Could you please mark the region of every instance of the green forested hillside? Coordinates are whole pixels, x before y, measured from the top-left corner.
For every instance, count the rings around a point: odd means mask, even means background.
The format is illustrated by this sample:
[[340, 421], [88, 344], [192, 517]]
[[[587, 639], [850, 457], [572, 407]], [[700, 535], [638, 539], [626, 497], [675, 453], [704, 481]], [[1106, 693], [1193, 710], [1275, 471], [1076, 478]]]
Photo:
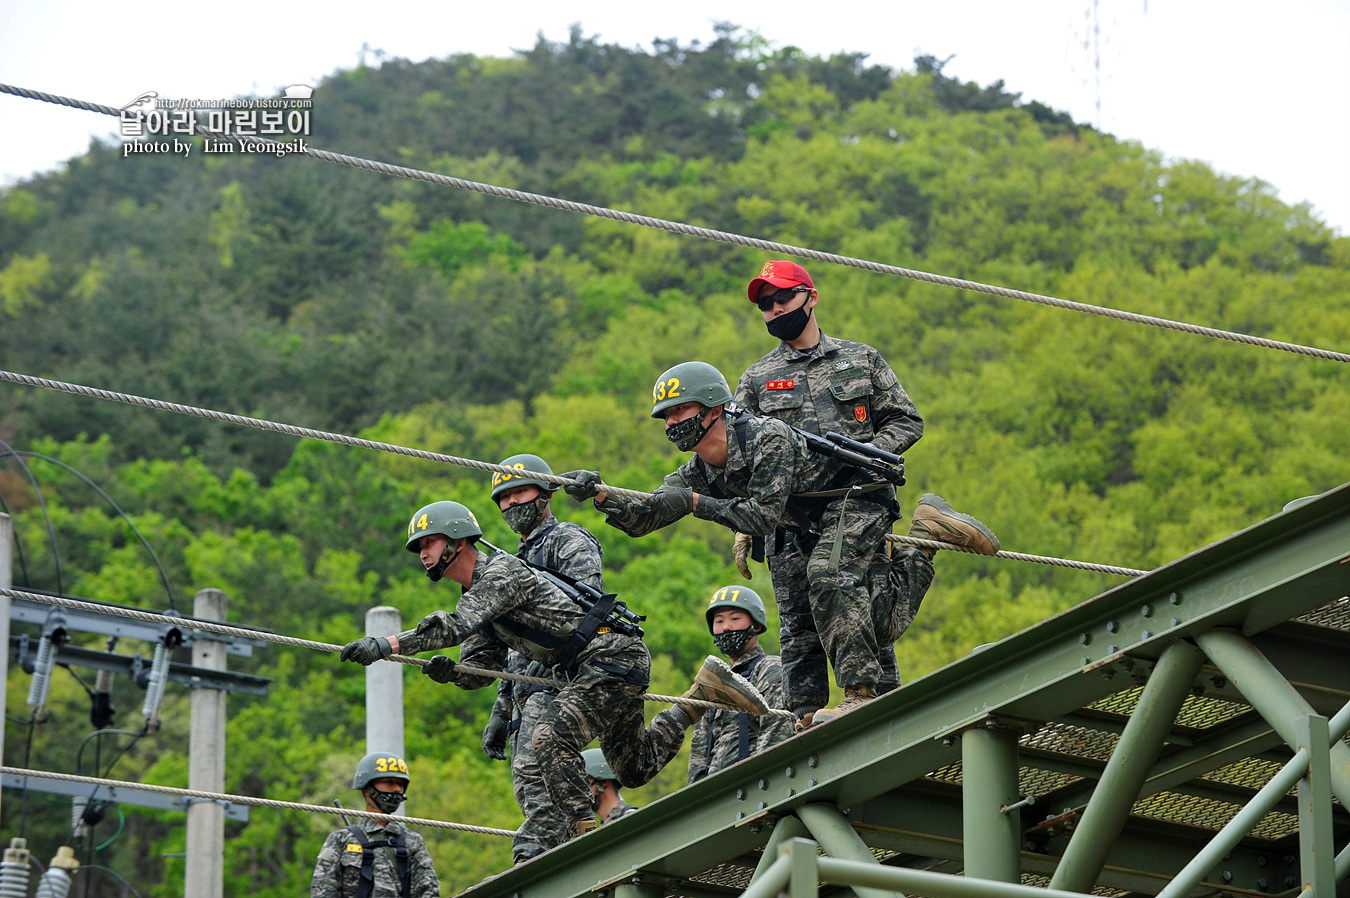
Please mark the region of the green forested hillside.
[[[515, 452], [538, 452], [561, 471], [586, 465], [620, 486], [649, 490], [680, 460], [648, 414], [651, 382], [669, 364], [700, 357], [733, 378], [775, 344], [743, 294], [764, 253], [287, 156], [121, 157], [119, 146], [96, 146], [70, 166], [0, 192], [0, 368], [493, 462]], [[1258, 180], [1236, 179], [1102, 133], [994, 86], [956, 83], [930, 58], [905, 72], [770, 48], [728, 27], [707, 48], [659, 44], [648, 54], [574, 37], [507, 59], [460, 57], [339, 72], [316, 89], [312, 145], [471, 179], [1063, 298], [1339, 350], [1350, 349], [1350, 242]], [[932, 489], [989, 523], [1009, 550], [1149, 569], [1348, 479], [1350, 377], [1344, 365], [814, 263], [824, 330], [876, 345], [891, 362], [928, 424], [925, 438], [908, 453], [904, 509]], [[429, 585], [401, 546], [408, 515], [426, 500], [452, 497], [477, 511], [493, 543], [515, 545], [478, 472], [21, 386], [0, 385], [0, 440], [73, 466], [111, 495], [154, 547], [175, 593], [171, 600], [139, 539], [93, 490], [55, 463], [28, 459], [42, 502], [13, 457], [0, 459], [0, 496], [16, 521], [15, 585], [149, 608], [189, 611], [194, 590], [218, 586], [230, 595], [230, 621], [333, 644], [356, 638], [372, 604], [399, 606], [406, 624], [458, 597], [452, 584]], [[227, 791], [322, 804], [342, 796], [364, 740], [363, 675], [332, 656], [274, 646], [230, 666], [274, 678], [269, 698], [231, 697]], [[710, 645], [698, 611], [715, 588], [735, 580], [728, 533], [694, 519], [635, 541], [559, 494], [554, 510], [597, 531], [605, 546], [606, 583], [647, 616], [658, 692], [679, 692]], [[919, 619], [897, 648], [909, 680], [1110, 588], [1119, 577], [945, 554]], [[413, 814], [506, 828], [519, 823], [506, 765], [487, 761], [478, 746], [492, 696], [438, 686], [405, 671]], [[128, 737], [92, 737], [81, 683], [59, 670], [50, 722], [27, 726], [28, 675], [10, 668], [5, 763], [100, 774]], [[262, 897], [301, 893], [330, 818], [254, 808], [249, 825], [228, 824], [226, 891]], [[113, 808], [79, 856], [118, 871], [145, 897], [181, 894], [183, 815]], [[187, 692], [170, 687], [161, 732], [136, 741], [107, 771], [114, 778], [187, 786]], [[447, 895], [510, 863], [507, 839], [428, 832]], [[6, 791], [0, 841], [22, 832], [44, 862], [69, 836], [69, 805]], [[136, 731], [143, 692], [117, 681], [118, 727]], [[643, 804], [683, 783], [683, 758], [629, 800]], [[92, 872], [93, 895], [122, 895], [113, 877]]]

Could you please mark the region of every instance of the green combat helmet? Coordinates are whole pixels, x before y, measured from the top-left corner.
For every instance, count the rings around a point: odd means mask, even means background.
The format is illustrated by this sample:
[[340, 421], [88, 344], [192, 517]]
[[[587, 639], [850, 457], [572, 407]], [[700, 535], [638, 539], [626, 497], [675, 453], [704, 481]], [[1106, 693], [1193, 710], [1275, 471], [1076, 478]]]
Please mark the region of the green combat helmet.
[[[679, 364], [665, 371], [654, 385], [652, 418], [664, 418], [672, 407], [695, 401], [707, 410], [732, 403], [733, 397], [725, 379], [717, 369], [705, 362], [691, 361]], [[709, 429], [702, 424], [702, 415], [697, 415], [668, 427], [666, 431], [667, 438], [681, 451], [690, 451], [702, 441]]]
[[419, 540], [426, 535], [443, 535], [452, 540], [468, 537], [474, 538], [482, 536], [482, 531], [474, 515], [463, 505], [457, 502], [443, 500], [431, 503], [418, 510], [409, 522], [406, 548], [411, 552], [420, 553]]
[[530, 474], [553, 474], [550, 466], [539, 457], [532, 454], [518, 454], [501, 461], [501, 466], [515, 469], [523, 473], [517, 474], [498, 472], [493, 473], [491, 498], [501, 506], [499, 498], [508, 492], [533, 485], [539, 492], [532, 501], [522, 502], [517, 498], [514, 504], [502, 509], [503, 516], [512, 530], [524, 536], [532, 532], [544, 515], [544, 510], [551, 496], [559, 487], [548, 483]]
[[712, 595], [705, 614], [710, 633], [713, 625], [713, 619], [717, 611], [723, 609], [739, 610], [748, 614], [757, 633], [764, 633], [767, 629], [767, 617], [765, 604], [755, 591], [747, 587], [736, 585], [720, 588]]
[[[363, 757], [356, 767], [351, 788], [365, 793], [382, 812], [393, 813], [404, 800], [410, 781], [407, 765], [399, 755], [388, 752], [373, 752]], [[374, 781], [383, 778], [398, 780], [403, 784], [404, 792], [381, 792], [371, 786]]]
[[[739, 657], [753, 638], [767, 630], [767, 617], [764, 603], [755, 591], [743, 586], [731, 585], [715, 591], [709, 603], [705, 615], [709, 630], [717, 649], [733, 659]], [[736, 610], [746, 613], [751, 620], [751, 627], [736, 630], [725, 630], [720, 633], [713, 633], [714, 618], [718, 610]]]
[[730, 403], [733, 397], [725, 379], [717, 369], [708, 363], [697, 361], [680, 363], [664, 372], [654, 385], [652, 418], [664, 418], [666, 411], [675, 406], [693, 401], [698, 402], [707, 409]]
[[552, 494], [560, 487], [556, 484], [551, 484], [531, 476], [529, 472], [553, 475], [551, 467], [539, 456], [531, 454], [518, 454], [507, 458], [500, 463], [500, 467], [510, 467], [526, 472], [519, 475], [493, 472], [491, 497], [495, 502], [501, 493], [524, 486], [535, 486], [545, 493]]
[[473, 514], [463, 504], [444, 500], [429, 504], [418, 510], [409, 522], [406, 549], [420, 555], [419, 541], [426, 535], [443, 535], [450, 541], [436, 565], [426, 570], [427, 575], [433, 582], [439, 580], [448, 566], [458, 554], [450, 555], [450, 545], [460, 538], [469, 538], [471, 542], [482, 536], [482, 530]]
[[582, 751], [582, 756], [588, 776], [598, 781], [611, 780], [617, 782], [618, 780], [599, 747]]

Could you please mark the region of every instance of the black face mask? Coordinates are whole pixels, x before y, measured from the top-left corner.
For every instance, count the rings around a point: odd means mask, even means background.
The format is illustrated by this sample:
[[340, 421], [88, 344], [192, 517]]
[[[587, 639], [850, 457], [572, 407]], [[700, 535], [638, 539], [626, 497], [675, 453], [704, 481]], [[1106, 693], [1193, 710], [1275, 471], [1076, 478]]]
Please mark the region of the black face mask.
[[406, 797], [402, 792], [382, 792], [372, 787], [365, 792], [383, 813], [390, 814], [395, 812], [404, 801]]
[[719, 633], [713, 635], [713, 640], [716, 647], [724, 654], [731, 657], [736, 657], [743, 653], [746, 646], [756, 634], [752, 626], [737, 630], [730, 630]]
[[542, 516], [542, 511], [538, 499], [529, 502], [509, 507], [502, 512], [504, 518], [512, 530], [518, 534], [525, 535], [533, 530]]
[[702, 421], [707, 412], [707, 408], [701, 408], [699, 414], [678, 423], [666, 429], [666, 436], [682, 452], [692, 451], [702, 440], [711, 428], [711, 424], [707, 426], [702, 426]]
[[455, 551], [453, 555], [450, 552], [448, 542], [440, 559], [433, 567], [427, 569], [426, 574], [431, 581], [435, 582], [440, 580], [448, 566], [455, 560], [462, 549]]
[[805, 309], [806, 303], [800, 307], [770, 320], [766, 324], [769, 334], [783, 341], [789, 342], [797, 338], [804, 330], [810, 318], [810, 313]]

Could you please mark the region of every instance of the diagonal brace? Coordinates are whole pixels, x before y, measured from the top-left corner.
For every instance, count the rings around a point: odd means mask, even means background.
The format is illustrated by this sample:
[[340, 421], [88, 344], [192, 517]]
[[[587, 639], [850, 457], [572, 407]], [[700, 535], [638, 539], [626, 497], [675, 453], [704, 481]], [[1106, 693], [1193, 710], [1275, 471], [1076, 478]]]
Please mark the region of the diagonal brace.
[[1176, 641], [1167, 646], [1154, 669], [1095, 789], [1049, 885], [1051, 889], [1081, 892], [1089, 892], [1103, 869], [1112, 846], [1122, 830], [1182, 705], [1202, 667], [1204, 655], [1188, 642]]
[[[1238, 631], [1229, 629], [1215, 629], [1196, 635], [1196, 642], [1209, 658], [1290, 747], [1296, 751], [1301, 743], [1298, 722], [1303, 717], [1316, 716], [1316, 712], [1270, 661]], [[1343, 807], [1350, 808], [1350, 748], [1338, 739], [1331, 743], [1329, 780], [1331, 791], [1340, 801]]]
[[[798, 808], [797, 815], [829, 857], [879, 865], [880, 863], [837, 806], [825, 803], [810, 803]], [[858, 885], [854, 889], [859, 898], [904, 898], [895, 892]]]

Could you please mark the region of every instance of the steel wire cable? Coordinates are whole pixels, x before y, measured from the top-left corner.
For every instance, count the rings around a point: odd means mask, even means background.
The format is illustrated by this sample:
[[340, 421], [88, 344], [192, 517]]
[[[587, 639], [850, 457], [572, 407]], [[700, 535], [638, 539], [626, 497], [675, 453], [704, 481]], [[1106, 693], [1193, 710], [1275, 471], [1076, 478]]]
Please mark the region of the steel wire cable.
[[[0, 595], [92, 613], [105, 614], [244, 639], [253, 639], [328, 653], [340, 652], [343, 646], [197, 619], [171, 616], [64, 597], [48, 595], [0, 587]], [[565, 687], [568, 683], [553, 678], [532, 676], [456, 663], [455, 669], [469, 674], [559, 688]], [[696, 699], [644, 692], [641, 699], [670, 704], [680, 704], [707, 709], [740, 710], [728, 705]], [[430, 660], [395, 654], [384, 660], [420, 667], [426, 666]], [[765, 716], [795, 717], [792, 712], [779, 709], [769, 709]]]
[[[534, 205], [594, 216], [739, 246], [754, 248], [975, 292], [1166, 329], [1341, 362], [1350, 362], [1349, 354], [1099, 306], [957, 278], [950, 277], [792, 245], [562, 199], [307, 147], [293, 151], [324, 161], [398, 177], [423, 181]], [[0, 92], [35, 100], [121, 117], [124, 110], [1, 83]], [[240, 143], [281, 144], [265, 137], [244, 137], [211, 130], [196, 122], [193, 130], [200, 136]]]
[[[290, 435], [328, 441], [351, 446], [517, 476], [524, 474], [560, 486], [572, 484], [572, 480], [541, 472], [530, 472], [515, 468], [338, 434], [127, 394], [0, 370], [0, 380], [52, 389], [57, 391], [148, 407]], [[1139, 576], [1147, 571], [1044, 556], [1000, 551], [997, 556], [1007, 559], [1129, 576]], [[888, 535], [889, 540], [910, 545], [965, 552], [974, 551], [959, 546], [905, 536]], [[599, 491], [640, 500], [650, 497], [650, 493], [614, 487], [601, 483], [596, 487]]]
[[[1132, 577], [1141, 576], [1149, 572], [1144, 570], [1052, 557], [1011, 552], [1000, 550], [993, 556], [1010, 560], [1043, 564], [1060, 567]], [[888, 541], [916, 547], [955, 551], [968, 554], [984, 555], [975, 549], [944, 542], [891, 534], [886, 537]]]
[[[237, 804], [288, 810], [298, 810], [340, 816], [351, 816], [375, 819], [387, 819], [391, 815], [363, 810], [308, 804], [224, 793], [219, 793], [165, 786], [5, 766], [0, 766], [0, 773], [25, 777], [34, 777], [111, 788], [123, 788], [198, 799], [227, 804]], [[395, 817], [400, 823], [505, 837], [515, 837], [515, 831], [415, 817]]]
[[[293, 436], [319, 440], [487, 471], [518, 476], [524, 474], [560, 486], [572, 485], [573, 481], [555, 475], [518, 469], [471, 459], [416, 449], [288, 424], [128, 394], [7, 371], [0, 371], [0, 380], [31, 386], [41, 387], [71, 394], [140, 406]], [[613, 487], [600, 483], [597, 490], [639, 500], [648, 497], [649, 493]]]

